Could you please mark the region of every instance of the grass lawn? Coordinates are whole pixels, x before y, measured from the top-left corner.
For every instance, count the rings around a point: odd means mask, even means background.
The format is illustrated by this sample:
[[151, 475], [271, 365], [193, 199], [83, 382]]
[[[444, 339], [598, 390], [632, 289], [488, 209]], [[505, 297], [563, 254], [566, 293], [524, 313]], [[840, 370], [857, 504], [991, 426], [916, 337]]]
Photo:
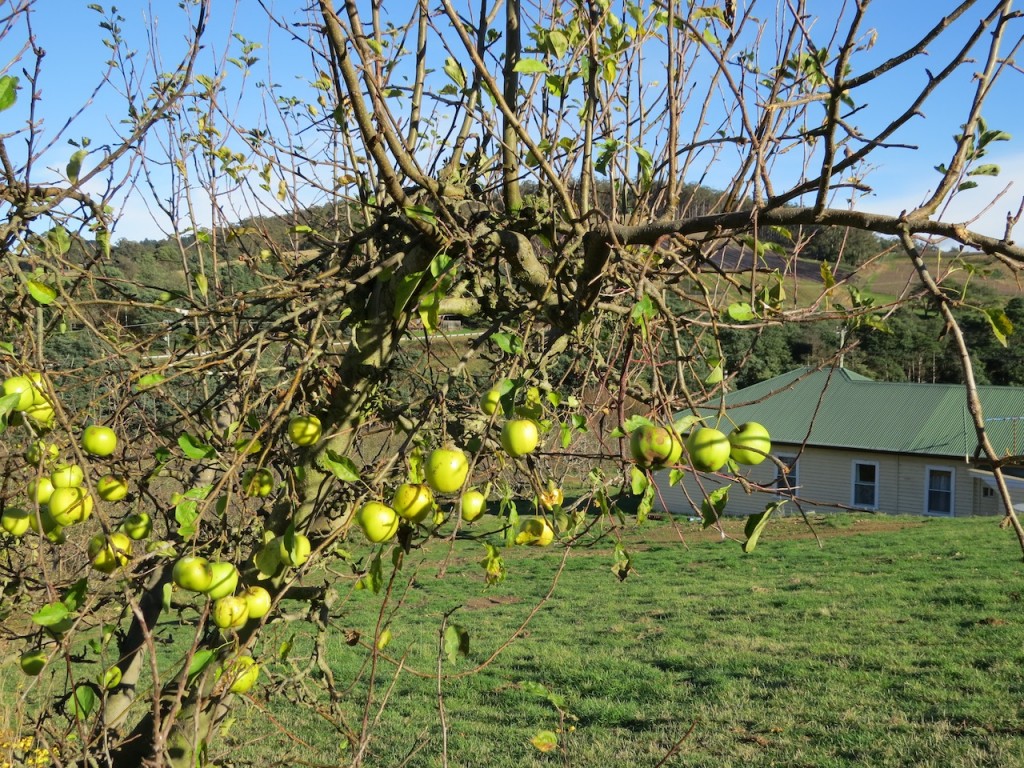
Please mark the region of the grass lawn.
[[[681, 540], [670, 525], [656, 522], [628, 535], [635, 573], [620, 584], [612, 574], [609, 548], [573, 550], [553, 596], [538, 612], [522, 636], [479, 674], [436, 681], [428, 676], [438, 668], [438, 631], [445, 613], [470, 633], [469, 657], [441, 664], [446, 675], [470, 669], [490, 656], [544, 595], [560, 562], [559, 551], [507, 551], [508, 579], [490, 590], [483, 588], [479, 544], [460, 541], [445, 579], [436, 578], [438, 554], [427, 555], [403, 600], [386, 654], [405, 661], [401, 675], [393, 664], [379, 659], [374, 696], [390, 696], [368, 748], [366, 765], [442, 766], [444, 748], [438, 708], [439, 691], [446, 717], [449, 766], [654, 766], [682, 739], [666, 766], [1024, 766], [1024, 625], [1021, 620], [1022, 564], [1013, 538], [990, 519], [954, 520], [840, 516], [820, 521], [821, 549], [797, 520], [777, 520], [751, 556], [687, 523]], [[291, 664], [310, 673], [302, 682], [262, 686], [253, 703], [242, 707], [230, 734], [233, 764], [346, 765], [352, 748], [331, 722], [360, 724], [370, 675], [366, 648], [344, 644], [343, 629], [372, 637], [381, 595], [344, 590], [348, 601], [331, 635], [327, 662], [340, 688], [362, 669], [358, 684], [343, 691], [334, 710], [325, 699], [323, 676], [309, 664], [311, 629], [298, 623], [277, 625], [264, 650], [294, 636]], [[538, 732], [560, 730], [558, 748], [544, 754], [529, 742]], [[316, 701], [320, 713], [287, 700], [299, 696]], [[287, 664], [268, 664], [280, 674]]]
[[[635, 572], [621, 583], [613, 576], [611, 543], [571, 551], [552, 597], [539, 607], [523, 634], [477, 674], [459, 676], [483, 663], [504, 643], [550, 589], [563, 550], [504, 549], [508, 578], [492, 588], [484, 588], [480, 542], [458, 541], [442, 579], [437, 576], [445, 548], [410, 554], [387, 611], [393, 638], [373, 667], [370, 650], [383, 594], [351, 590], [351, 579], [339, 583], [322, 665], [314, 659], [314, 626], [301, 618], [269, 626], [257, 651], [267, 670], [251, 697], [240, 701], [210, 756], [221, 766], [340, 766], [350, 764], [356, 745], [344, 734], [358, 733], [364, 717], [377, 722], [364, 756], [367, 766], [658, 766], [957, 766], [1024, 766], [1024, 639], [1022, 562], [1013, 537], [992, 519], [955, 520], [835, 515], [817, 520], [821, 549], [800, 520], [773, 520], [754, 553], [744, 556], [737, 541], [720, 541], [694, 524], [654, 521], [626, 535]], [[452, 662], [439, 653], [439, 631], [445, 616], [469, 632], [469, 655]], [[545, 753], [530, 742], [544, 730], [557, 736], [557, 747]], [[25, 679], [6, 669], [7, 692]], [[335, 678], [336, 700], [330, 701], [327, 671]], [[292, 644], [286, 659], [275, 658], [286, 640]], [[742, 523], [729, 523], [740, 538]], [[441, 728], [440, 701], [448, 729]], [[364, 708], [372, 682], [372, 704]]]

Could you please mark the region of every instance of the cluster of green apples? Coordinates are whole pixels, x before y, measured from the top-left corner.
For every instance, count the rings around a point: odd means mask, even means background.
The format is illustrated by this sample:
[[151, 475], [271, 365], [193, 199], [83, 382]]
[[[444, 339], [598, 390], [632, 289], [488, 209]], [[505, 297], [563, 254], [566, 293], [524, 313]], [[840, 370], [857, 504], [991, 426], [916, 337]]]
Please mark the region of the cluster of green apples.
[[204, 595], [212, 601], [211, 614], [214, 623], [221, 629], [241, 629], [248, 621], [262, 619], [270, 610], [273, 601], [270, 594], [263, 586], [251, 585], [239, 591], [239, 571], [233, 563], [225, 561], [210, 561], [198, 555], [186, 555], [176, 561], [172, 570], [172, 581], [179, 588]]
[[735, 427], [728, 435], [717, 429], [709, 427], [697, 427], [683, 440], [672, 426], [641, 425], [630, 434], [630, 452], [639, 467], [655, 470], [678, 465], [685, 453], [693, 469], [704, 472], [718, 472], [730, 461], [740, 465], [758, 465], [766, 459], [771, 449], [770, 434], [764, 426], [756, 422], [746, 422]]
[[[424, 466], [425, 483], [402, 483], [395, 491], [390, 505], [378, 500], [367, 501], [356, 512], [354, 522], [372, 543], [388, 542], [395, 537], [403, 521], [412, 524], [426, 523], [430, 518], [438, 523], [442, 520], [434, 494], [458, 496], [457, 505], [462, 522], [471, 523], [480, 518], [486, 510], [487, 493], [476, 488], [465, 489], [470, 463], [468, 456], [457, 447], [446, 445], [431, 451]], [[540, 443], [540, 429], [537, 419], [543, 414], [539, 389], [532, 387], [527, 391], [524, 405], [516, 408], [516, 417], [504, 421], [500, 433], [500, 443], [506, 454], [513, 458], [521, 458], [534, 452]], [[544, 546], [551, 544], [555, 535], [550, 524], [542, 517], [524, 519], [517, 542]], [[480, 401], [481, 410], [488, 416], [496, 415], [501, 403], [502, 387], [493, 387], [485, 392]], [[541, 507], [549, 511], [562, 504], [563, 492], [550, 480], [548, 486], [539, 496]]]

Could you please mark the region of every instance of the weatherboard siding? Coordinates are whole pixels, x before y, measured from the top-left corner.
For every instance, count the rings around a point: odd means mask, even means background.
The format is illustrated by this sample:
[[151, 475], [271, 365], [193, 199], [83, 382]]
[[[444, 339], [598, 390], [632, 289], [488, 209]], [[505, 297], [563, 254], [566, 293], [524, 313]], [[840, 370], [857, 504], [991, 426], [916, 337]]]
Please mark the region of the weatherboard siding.
[[[877, 511], [881, 513], [918, 515], [925, 514], [927, 473], [929, 468], [950, 470], [953, 474], [953, 516], [975, 515], [976, 482], [969, 472], [969, 465], [961, 460], [930, 456], [917, 456], [807, 447], [800, 456], [798, 466], [798, 494], [803, 511], [831, 512], [858, 508], [853, 503], [854, 462], [871, 462], [877, 465], [878, 487]], [[668, 486], [669, 472], [664, 470], [655, 475], [657, 487], [654, 510], [689, 516], [698, 515], [701, 501], [706, 494], [727, 483], [732, 483], [726, 514], [744, 516], [762, 511], [766, 505], [780, 499], [780, 495], [770, 492], [745, 492], [742, 483], [728, 473], [695, 475], [687, 470], [681, 486]], [[776, 465], [766, 462], [756, 467], [743, 467], [741, 475], [752, 483], [769, 484], [776, 478]], [[775, 445], [772, 450], [774, 455], [791, 455], [797, 452], [798, 446]], [[797, 512], [796, 504], [787, 505], [788, 511]], [[986, 507], [978, 513], [991, 513]]]

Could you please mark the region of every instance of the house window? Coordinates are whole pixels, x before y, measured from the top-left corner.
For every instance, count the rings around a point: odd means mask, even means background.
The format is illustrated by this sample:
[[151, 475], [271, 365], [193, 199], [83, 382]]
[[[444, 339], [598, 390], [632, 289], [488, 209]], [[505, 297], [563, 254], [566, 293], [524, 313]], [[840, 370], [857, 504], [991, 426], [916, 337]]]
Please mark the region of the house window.
[[785, 473], [776, 465], [776, 477], [774, 481], [774, 485], [780, 495], [793, 496], [799, 484], [798, 479], [798, 457], [795, 455], [778, 454], [777, 457], [782, 464], [789, 468], [789, 471]]
[[877, 462], [866, 462], [854, 461], [853, 469], [852, 506], [860, 508], [873, 510], [878, 508], [879, 489], [878, 485], [879, 477], [879, 468]]
[[925, 514], [951, 516], [954, 512], [953, 496], [954, 488], [954, 470], [947, 468], [930, 467], [926, 468]]
[[982, 490], [982, 498], [990, 498], [995, 496], [995, 489], [989, 486], [985, 486]]

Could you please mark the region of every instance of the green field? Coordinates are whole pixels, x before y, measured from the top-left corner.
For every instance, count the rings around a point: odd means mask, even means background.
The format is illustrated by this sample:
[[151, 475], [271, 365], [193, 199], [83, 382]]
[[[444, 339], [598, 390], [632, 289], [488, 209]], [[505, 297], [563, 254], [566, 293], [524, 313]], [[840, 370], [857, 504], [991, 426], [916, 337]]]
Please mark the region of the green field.
[[[476, 675], [456, 676], [485, 662], [547, 594], [561, 561], [561, 550], [506, 550], [507, 580], [487, 590], [483, 585], [480, 542], [458, 541], [443, 578], [437, 578], [442, 549], [411, 555], [391, 595], [393, 640], [372, 669], [369, 649], [383, 595], [339, 585], [324, 666], [334, 675], [337, 697], [332, 705], [324, 672], [312, 661], [312, 626], [301, 619], [273, 624], [258, 652], [270, 660], [284, 640], [294, 640], [287, 660], [266, 662], [269, 672], [250, 700], [241, 701], [227, 735], [212, 752], [221, 765], [341, 766], [350, 764], [355, 746], [344, 733], [359, 733], [364, 716], [372, 722], [388, 698], [364, 753], [367, 766], [759, 766], [1024, 766], [1024, 634], [1021, 554], [1012, 537], [991, 519], [955, 520], [834, 516], [819, 519], [820, 549], [802, 522], [787, 518], [772, 523], [754, 554], [744, 555], [735, 541], [722, 542], [691, 524], [649, 523], [626, 538], [636, 572], [620, 583], [611, 572], [611, 545], [572, 550], [552, 597], [542, 604], [522, 635]], [[470, 633], [469, 656], [439, 665], [447, 677], [437, 685], [438, 636], [445, 615]], [[530, 743], [541, 730], [558, 733], [558, 747], [544, 754]], [[371, 678], [374, 704], [364, 710]]]

